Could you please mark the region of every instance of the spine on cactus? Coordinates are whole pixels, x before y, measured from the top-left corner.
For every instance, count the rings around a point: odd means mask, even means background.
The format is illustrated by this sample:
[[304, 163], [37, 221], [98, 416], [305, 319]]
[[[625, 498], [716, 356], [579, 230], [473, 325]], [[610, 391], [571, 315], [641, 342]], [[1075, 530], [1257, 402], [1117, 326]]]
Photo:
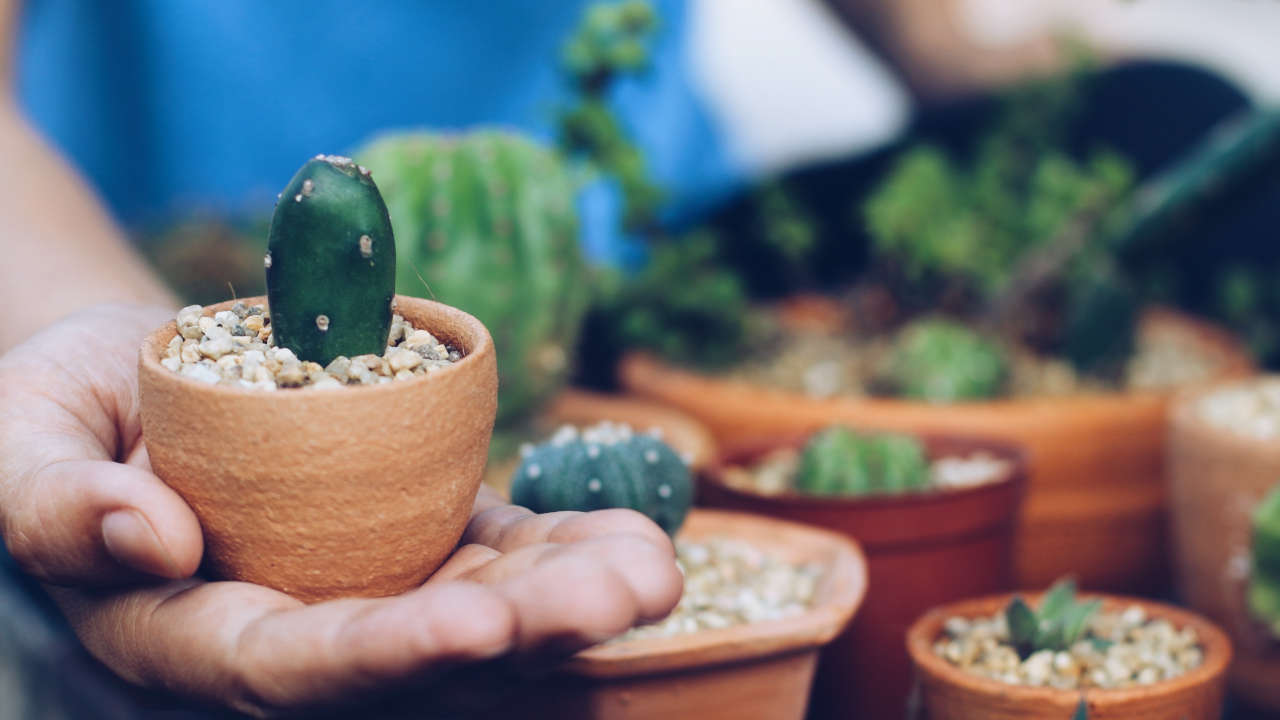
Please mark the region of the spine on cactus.
[[549, 442], [524, 448], [522, 461], [511, 482], [512, 501], [539, 513], [569, 510], [588, 511], [609, 508], [628, 508], [636, 510], [653, 520], [668, 533], [674, 535], [683, 522], [692, 503], [693, 489], [691, 474], [684, 460], [669, 446], [653, 435], [633, 432], [628, 426], [605, 422], [582, 430], [569, 426], [562, 427]]
[[916, 438], [905, 435], [889, 434], [861, 435], [848, 427], [834, 426], [812, 435], [802, 451], [794, 483], [797, 490], [813, 494], [858, 495], [872, 493], [895, 493], [924, 488], [928, 485], [930, 476], [929, 462], [923, 446]]
[[1252, 558], [1252, 570], [1247, 594], [1250, 611], [1256, 619], [1265, 624], [1274, 639], [1280, 640], [1280, 485], [1264, 499], [1255, 512], [1253, 519]]
[[301, 359], [325, 365], [339, 355], [383, 354], [390, 331], [396, 264], [395, 242], [386, 206], [368, 170], [341, 156], [317, 156], [303, 165], [280, 195], [271, 223], [265, 266], [273, 336], [276, 345], [292, 350]]
[[355, 153], [360, 162], [375, 171], [397, 232], [401, 262], [396, 286], [400, 293], [437, 299], [473, 314], [488, 327], [498, 350], [500, 383], [499, 424], [520, 417], [561, 388], [568, 378], [569, 362], [589, 297], [585, 264], [578, 244], [574, 183], [556, 153], [511, 132], [481, 130], [458, 135], [439, 135], [422, 132], [397, 133], [377, 138]]

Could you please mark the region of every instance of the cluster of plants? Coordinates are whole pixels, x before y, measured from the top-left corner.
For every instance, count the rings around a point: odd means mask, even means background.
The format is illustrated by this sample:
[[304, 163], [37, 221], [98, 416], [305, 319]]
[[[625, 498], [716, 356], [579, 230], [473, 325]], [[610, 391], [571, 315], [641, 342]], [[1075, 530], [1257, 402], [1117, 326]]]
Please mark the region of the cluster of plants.
[[844, 426], [833, 426], [811, 436], [802, 450], [794, 484], [796, 489], [806, 493], [825, 495], [860, 495], [872, 493], [896, 493], [927, 488], [930, 481], [930, 463], [922, 443], [915, 436], [893, 433], [863, 434]]

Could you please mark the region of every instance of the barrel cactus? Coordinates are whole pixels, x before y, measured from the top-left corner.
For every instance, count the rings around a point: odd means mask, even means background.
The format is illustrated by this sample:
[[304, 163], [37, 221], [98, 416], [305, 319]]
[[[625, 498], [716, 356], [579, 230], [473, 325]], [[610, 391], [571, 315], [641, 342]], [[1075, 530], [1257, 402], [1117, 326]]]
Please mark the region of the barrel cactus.
[[1249, 607], [1254, 617], [1265, 624], [1274, 638], [1280, 641], [1280, 487], [1276, 487], [1264, 500], [1256, 510], [1253, 518], [1252, 571], [1247, 595]]
[[573, 182], [555, 153], [516, 134], [492, 129], [453, 135], [407, 132], [381, 136], [356, 152], [356, 157], [376, 175], [398, 233], [401, 262], [396, 284], [400, 293], [435, 299], [471, 313], [488, 326], [498, 351], [500, 383], [499, 423], [522, 416], [563, 386], [570, 370], [569, 363], [589, 297], [584, 263], [578, 241]]
[[927, 318], [910, 323], [898, 333], [884, 367], [876, 379], [878, 384], [892, 393], [906, 397], [941, 403], [994, 397], [1002, 391], [1009, 371], [1005, 354], [999, 345], [964, 325], [944, 319]]
[[922, 442], [911, 436], [887, 433], [862, 435], [844, 426], [833, 426], [815, 434], [809, 439], [802, 451], [794, 485], [799, 491], [815, 494], [857, 495], [871, 493], [892, 493], [921, 489], [929, 485], [930, 467]]
[[396, 247], [387, 208], [368, 170], [346, 157], [317, 156], [302, 166], [282, 192], [273, 215], [264, 264], [275, 345], [290, 349], [298, 358], [325, 365], [339, 355], [383, 354], [389, 337], [396, 272]]
[[522, 451], [522, 461], [512, 480], [511, 493], [513, 502], [539, 513], [568, 510], [588, 511], [609, 508], [631, 508], [647, 516], [673, 536], [683, 522], [692, 503], [693, 489], [691, 474], [686, 462], [670, 447], [652, 434], [634, 433], [629, 426], [605, 422], [582, 430], [569, 426], [562, 427], [549, 441], [536, 446], [526, 446]]

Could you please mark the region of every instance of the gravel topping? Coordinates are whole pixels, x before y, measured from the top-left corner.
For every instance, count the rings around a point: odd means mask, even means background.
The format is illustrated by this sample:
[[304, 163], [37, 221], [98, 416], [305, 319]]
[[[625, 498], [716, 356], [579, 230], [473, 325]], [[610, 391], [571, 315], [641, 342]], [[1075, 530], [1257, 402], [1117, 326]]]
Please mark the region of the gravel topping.
[[263, 305], [249, 306], [237, 301], [230, 309], [207, 315], [201, 305], [183, 307], [176, 315], [178, 332], [169, 342], [160, 361], [166, 368], [201, 382], [265, 390], [310, 387], [318, 389], [384, 383], [432, 373], [461, 359], [460, 351], [442, 343], [429, 332], [415, 327], [398, 313], [393, 316], [387, 347], [383, 355], [338, 356], [326, 368], [313, 362], [299, 360], [290, 349], [276, 347], [273, 340], [269, 313]]
[[[724, 481], [729, 486], [765, 495], [773, 495], [794, 491], [793, 481], [797, 473], [800, 461], [800, 451], [793, 448], [779, 448], [767, 454], [754, 464], [746, 467], [730, 467], [724, 471]], [[1002, 478], [1010, 465], [1009, 461], [980, 450], [965, 456], [948, 456], [931, 461], [929, 486], [923, 491], [966, 488], [998, 481]]]
[[651, 637], [664, 637], [791, 617], [804, 613], [812, 605], [821, 577], [819, 565], [796, 565], [777, 559], [745, 541], [728, 538], [711, 538], [704, 542], [676, 541], [677, 563], [685, 578], [683, 594], [678, 605], [666, 619], [635, 628], [612, 641]]
[[1250, 437], [1261, 439], [1270, 439], [1280, 436], [1280, 376], [1267, 376], [1221, 388], [1200, 398], [1196, 409], [1202, 418], [1217, 427]]
[[1180, 676], [1203, 663], [1203, 650], [1193, 628], [1176, 629], [1166, 620], [1149, 618], [1141, 606], [1134, 605], [1121, 612], [1099, 612], [1092, 618], [1083, 638], [1066, 651], [1041, 650], [1022, 660], [1008, 643], [1009, 635], [1004, 613], [975, 619], [952, 617], [944, 624], [944, 636], [935, 643], [934, 652], [965, 671], [1010, 684], [1070, 689], [1100, 688], [1111, 689], [1149, 685]]

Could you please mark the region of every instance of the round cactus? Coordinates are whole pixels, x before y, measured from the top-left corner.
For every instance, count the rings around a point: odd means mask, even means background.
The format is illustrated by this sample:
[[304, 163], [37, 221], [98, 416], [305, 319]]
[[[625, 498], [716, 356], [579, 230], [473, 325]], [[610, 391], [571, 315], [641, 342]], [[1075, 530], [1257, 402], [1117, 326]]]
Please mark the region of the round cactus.
[[923, 319], [911, 323], [899, 332], [888, 358], [887, 366], [876, 380], [894, 394], [939, 403], [994, 397], [1002, 391], [1008, 374], [1007, 360], [1000, 346], [961, 324], [941, 319]]
[[500, 380], [499, 423], [521, 416], [561, 388], [568, 378], [570, 360], [589, 298], [585, 264], [579, 247], [572, 181], [556, 154], [537, 144], [512, 133], [484, 129], [460, 135], [439, 135], [422, 132], [397, 133], [377, 138], [355, 154], [376, 176], [397, 230], [401, 262], [396, 285], [400, 293], [439, 300], [473, 314], [489, 328], [498, 351]]
[[522, 461], [511, 482], [512, 501], [538, 513], [568, 510], [588, 511], [609, 508], [631, 508], [647, 516], [673, 536], [683, 522], [692, 503], [693, 489], [691, 474], [684, 460], [669, 446], [653, 435], [635, 433], [628, 426], [605, 422], [582, 430], [569, 426], [562, 427], [549, 441], [536, 446], [526, 446], [522, 451]]
[[1264, 500], [1255, 512], [1253, 520], [1252, 571], [1247, 595], [1250, 609], [1256, 618], [1266, 624], [1275, 638], [1280, 640], [1280, 487], [1276, 487]]
[[847, 427], [835, 426], [812, 435], [803, 449], [794, 483], [797, 489], [806, 493], [854, 495], [879, 492], [894, 493], [927, 487], [930, 476], [930, 465], [923, 446], [915, 437], [896, 434], [862, 435]]
[[348, 158], [335, 156], [316, 156], [301, 167], [282, 193], [273, 214], [264, 264], [275, 345], [292, 350], [298, 358], [325, 365], [338, 355], [383, 354], [389, 336], [396, 271], [396, 246], [387, 209], [368, 171]]

